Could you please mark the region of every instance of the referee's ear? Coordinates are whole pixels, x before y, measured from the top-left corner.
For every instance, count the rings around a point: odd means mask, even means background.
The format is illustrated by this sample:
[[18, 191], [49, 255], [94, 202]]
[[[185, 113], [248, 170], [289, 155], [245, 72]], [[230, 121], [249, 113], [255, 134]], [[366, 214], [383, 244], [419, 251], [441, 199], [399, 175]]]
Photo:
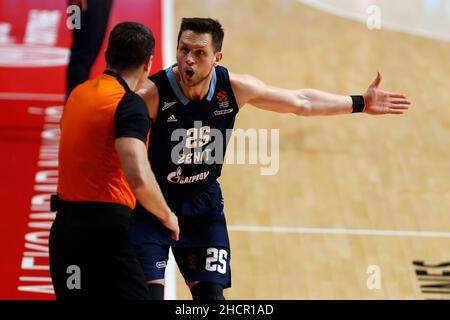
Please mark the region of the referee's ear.
[[144, 69], [146, 72], [151, 70], [153, 57], [154, 56], [150, 56], [145, 60], [144, 65]]
[[151, 70], [152, 64], [153, 56], [149, 56], [145, 61], [144, 65], [142, 66], [144, 66], [144, 70], [147, 75], [148, 76]]

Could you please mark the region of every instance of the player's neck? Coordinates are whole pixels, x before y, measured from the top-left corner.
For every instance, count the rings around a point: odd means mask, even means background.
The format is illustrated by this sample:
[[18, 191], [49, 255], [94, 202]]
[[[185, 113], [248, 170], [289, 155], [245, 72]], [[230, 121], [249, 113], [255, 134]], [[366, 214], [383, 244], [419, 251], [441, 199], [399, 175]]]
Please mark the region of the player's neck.
[[201, 82], [198, 84], [194, 86], [188, 86], [183, 83], [179, 74], [177, 66], [172, 69], [173, 71], [176, 79], [179, 86], [183, 93], [189, 100], [194, 101], [202, 100], [208, 93], [209, 92], [210, 84], [212, 76], [212, 73]]

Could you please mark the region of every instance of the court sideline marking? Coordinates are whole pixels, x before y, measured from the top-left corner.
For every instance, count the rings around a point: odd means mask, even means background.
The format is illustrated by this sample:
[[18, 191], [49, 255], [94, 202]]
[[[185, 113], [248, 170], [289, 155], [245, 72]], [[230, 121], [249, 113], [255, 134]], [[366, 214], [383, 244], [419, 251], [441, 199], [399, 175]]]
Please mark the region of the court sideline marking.
[[263, 226], [228, 226], [228, 231], [243, 232], [279, 233], [315, 234], [330, 235], [357, 235], [380, 236], [412, 237], [433, 238], [450, 238], [450, 232], [419, 231], [403, 230], [387, 230], [365, 229], [353, 229], [331, 228], [319, 228], [297, 227], [285, 227]]
[[[162, 21], [163, 27], [162, 33], [163, 49], [162, 56], [164, 69], [170, 67], [173, 63], [175, 57], [174, 46], [174, 31], [173, 27], [174, 19], [174, 11], [173, 0], [162, 0]], [[170, 248], [169, 257], [165, 272], [165, 286], [164, 295], [165, 300], [176, 300], [176, 266], [174, 257], [171, 249]]]

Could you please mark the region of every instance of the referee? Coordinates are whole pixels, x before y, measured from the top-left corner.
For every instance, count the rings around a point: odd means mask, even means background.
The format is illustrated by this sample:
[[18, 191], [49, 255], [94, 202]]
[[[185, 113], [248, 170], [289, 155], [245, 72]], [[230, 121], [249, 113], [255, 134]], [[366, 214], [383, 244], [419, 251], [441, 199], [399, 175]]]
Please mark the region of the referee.
[[151, 31], [142, 24], [126, 21], [115, 26], [110, 35], [106, 54], [107, 70], [95, 79], [86, 81], [73, 90], [66, 103], [61, 122], [61, 137], [59, 153], [59, 178], [57, 195], [52, 196], [52, 208], [57, 214], [51, 229], [49, 242], [50, 256], [50, 271], [57, 299], [147, 299], [149, 295], [144, 279], [143, 273], [128, 239], [128, 226], [130, 213], [137, 199], [148, 211], [153, 213], [168, 230], [174, 240], [178, 240], [179, 229], [177, 219], [165, 202], [147, 159], [146, 144], [151, 122], [145, 103], [134, 91], [138, 90], [150, 71], [155, 42]]

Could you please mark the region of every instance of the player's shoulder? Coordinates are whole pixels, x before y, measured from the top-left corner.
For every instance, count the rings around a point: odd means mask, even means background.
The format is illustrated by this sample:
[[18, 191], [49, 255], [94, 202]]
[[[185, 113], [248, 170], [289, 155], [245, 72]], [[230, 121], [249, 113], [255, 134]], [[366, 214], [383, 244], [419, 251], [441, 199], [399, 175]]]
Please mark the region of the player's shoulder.
[[145, 80], [145, 81], [141, 87], [137, 92], [138, 95], [143, 99], [150, 114], [152, 121], [156, 121], [157, 113], [158, 113], [159, 95], [158, 89], [155, 83], [149, 78]]
[[228, 68], [227, 68], [224, 66], [220, 65], [216, 65], [215, 68], [216, 72], [223, 72], [228, 74], [229, 73]]
[[154, 81], [152, 81], [149, 76], [149, 78], [145, 80], [141, 87], [137, 92], [137, 93], [143, 100], [147, 102], [158, 97], [158, 89]]
[[248, 74], [240, 74], [230, 73], [230, 83], [238, 104], [240, 108], [247, 103], [252, 99], [257, 96], [259, 96], [264, 93], [267, 87], [261, 80], [252, 75]]
[[145, 101], [141, 95], [131, 90], [127, 90], [120, 101], [117, 107], [117, 109], [122, 109], [120, 110], [127, 109], [142, 112], [147, 111], [147, 109]]
[[249, 74], [239, 74], [230, 72], [229, 74], [230, 82], [233, 88], [233, 89], [240, 90], [254, 90], [258, 88], [262, 85], [263, 85], [263, 82], [254, 76]]
[[220, 78], [224, 78], [230, 82], [231, 84], [236, 83], [238, 86], [240, 82], [244, 82], [246, 80], [242, 79], [242, 75], [232, 72], [227, 68], [221, 65], [217, 65], [215, 68], [215, 72], [217, 77]]
[[149, 80], [153, 82], [156, 86], [160, 84], [163, 81], [167, 80], [167, 69], [163, 69], [155, 73], [148, 77]]
[[225, 67], [220, 65], [216, 65], [218, 66], [215, 66], [215, 76], [219, 79], [223, 81], [230, 81], [230, 74], [229, 70]]
[[160, 90], [162, 94], [169, 86], [169, 81], [167, 73], [168, 73], [169, 69], [168, 67], [168, 69], [164, 69], [157, 72], [148, 77], [148, 81], [145, 83], [143, 88], [146, 92], [148, 96], [152, 97], [157, 96]]

